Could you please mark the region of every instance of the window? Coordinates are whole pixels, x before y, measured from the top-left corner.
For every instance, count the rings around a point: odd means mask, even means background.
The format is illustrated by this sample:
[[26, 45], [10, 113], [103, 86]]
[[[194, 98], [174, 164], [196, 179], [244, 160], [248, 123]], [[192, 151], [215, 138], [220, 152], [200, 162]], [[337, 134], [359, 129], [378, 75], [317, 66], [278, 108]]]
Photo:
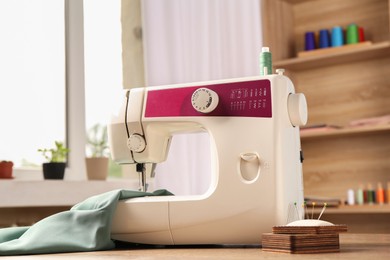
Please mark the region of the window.
[[[87, 131], [97, 124], [104, 126], [108, 124], [112, 113], [119, 109], [124, 96], [124, 91], [122, 87], [122, 61], [121, 30], [121, 0], [84, 0], [84, 36], [85, 68], [85, 95], [86, 125]], [[120, 167], [114, 163], [110, 163], [110, 176], [120, 176]]]
[[[9, 0], [0, 2], [0, 30], [2, 34], [0, 45], [0, 115], [1, 119], [0, 138], [0, 160], [9, 160], [14, 162], [14, 171], [29, 169], [39, 170], [44, 159], [37, 151], [38, 148], [52, 148], [55, 140], [66, 141], [71, 149], [69, 160], [71, 179], [80, 179], [84, 170], [85, 138], [86, 131], [96, 124], [106, 125], [109, 121], [110, 115], [120, 107], [124, 93], [122, 86], [120, 0], [91, 0], [79, 1], [57, 0]], [[110, 170], [115, 170], [114, 175], [120, 175], [120, 169], [113, 164]], [[72, 36], [66, 40], [66, 32]], [[84, 31], [82, 26], [84, 17]]]
[[66, 132], [65, 83], [65, 45], [64, 0], [8, 0], [0, 2], [0, 29], [1, 33], [0, 50], [0, 116], [1, 120], [0, 135], [0, 160], [12, 160], [16, 168], [25, 167], [39, 168], [44, 159], [37, 151], [38, 148], [49, 148], [53, 146], [55, 140], [65, 141]]

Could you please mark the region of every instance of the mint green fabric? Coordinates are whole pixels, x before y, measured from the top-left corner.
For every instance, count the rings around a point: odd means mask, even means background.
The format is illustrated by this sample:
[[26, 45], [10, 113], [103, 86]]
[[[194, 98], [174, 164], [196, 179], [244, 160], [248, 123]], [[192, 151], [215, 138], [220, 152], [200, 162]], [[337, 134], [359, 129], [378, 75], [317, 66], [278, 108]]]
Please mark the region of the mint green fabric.
[[84, 201], [74, 206], [68, 211], [62, 212], [48, 217], [36, 223], [30, 227], [13, 227], [0, 229], [0, 255], [11, 255], [34, 254], [87, 251], [106, 250], [116, 247], [110, 237], [112, 220], [118, 200], [148, 196], [159, 196], [174, 195], [165, 190], [158, 190], [152, 193], [127, 190], [116, 190], [106, 193], [91, 197]]

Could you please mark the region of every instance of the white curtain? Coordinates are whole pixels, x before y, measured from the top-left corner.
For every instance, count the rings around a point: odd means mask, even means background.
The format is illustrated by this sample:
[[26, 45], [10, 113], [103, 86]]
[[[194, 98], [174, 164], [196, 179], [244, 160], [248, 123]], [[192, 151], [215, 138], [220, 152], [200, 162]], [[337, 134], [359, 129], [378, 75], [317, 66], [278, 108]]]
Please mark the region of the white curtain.
[[[143, 30], [146, 70], [146, 81], [148, 86], [162, 85], [258, 75], [258, 58], [262, 47], [260, 7], [260, 0], [142, 0]], [[174, 135], [169, 155], [168, 160], [158, 165], [156, 171], [155, 188], [166, 188], [178, 195], [187, 195], [202, 194], [209, 188], [211, 168], [210, 151], [210, 141], [207, 134]]]

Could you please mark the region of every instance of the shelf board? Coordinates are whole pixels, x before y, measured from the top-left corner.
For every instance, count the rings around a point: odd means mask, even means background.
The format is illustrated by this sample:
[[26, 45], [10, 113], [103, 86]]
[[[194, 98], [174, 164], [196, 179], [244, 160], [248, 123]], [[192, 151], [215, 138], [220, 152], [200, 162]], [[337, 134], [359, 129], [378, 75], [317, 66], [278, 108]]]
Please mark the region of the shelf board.
[[301, 131], [301, 139], [303, 140], [307, 140], [316, 138], [333, 137], [337, 137], [349, 135], [361, 135], [374, 134], [382, 132], [390, 132], [390, 124], [385, 124], [387, 125], [366, 126], [358, 127], [349, 127], [337, 129], [325, 130], [316, 130], [310, 131], [312, 130], [307, 130]]
[[[377, 204], [366, 204], [362, 205], [355, 205], [351, 206], [347, 205], [343, 205], [338, 207], [329, 207], [325, 210], [324, 215], [329, 214], [385, 214], [390, 214], [390, 204], [383, 204], [381, 205]], [[321, 211], [323, 209], [319, 208], [314, 209], [314, 213], [318, 215]], [[308, 212], [311, 217], [311, 209], [308, 209]]]
[[341, 46], [339, 52], [334, 52], [326, 54], [322, 54], [314, 55], [306, 57], [294, 58], [278, 61], [274, 62], [274, 68], [283, 68], [289, 70], [295, 71], [300, 70], [310, 69], [333, 65], [344, 63], [353, 62], [369, 59], [376, 58], [385, 57], [390, 54], [390, 44], [389, 40], [384, 42], [376, 43], [366, 46], [362, 46], [358, 48], [347, 48], [343, 50]]

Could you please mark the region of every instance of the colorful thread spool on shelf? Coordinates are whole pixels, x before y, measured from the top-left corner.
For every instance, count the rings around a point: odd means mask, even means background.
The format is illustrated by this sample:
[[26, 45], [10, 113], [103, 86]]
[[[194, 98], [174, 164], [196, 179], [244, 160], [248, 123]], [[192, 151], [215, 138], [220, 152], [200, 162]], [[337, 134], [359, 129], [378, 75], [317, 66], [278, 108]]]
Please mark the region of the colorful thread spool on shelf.
[[360, 185], [360, 186], [356, 193], [356, 201], [358, 205], [363, 205], [364, 203], [364, 196], [363, 185]]
[[353, 189], [349, 189], [347, 192], [347, 199], [348, 205], [355, 205], [355, 193]]
[[328, 30], [326, 29], [321, 29], [319, 35], [319, 48], [327, 48], [331, 46], [330, 35]]
[[332, 28], [331, 39], [331, 43], [332, 47], [336, 47], [341, 46], [344, 44], [343, 30], [340, 26], [336, 26]]
[[387, 186], [386, 195], [387, 203], [390, 204], [390, 182], [387, 182]]
[[316, 49], [315, 34], [314, 32], [306, 32], [305, 35], [305, 50], [308, 51]]
[[365, 40], [365, 38], [364, 29], [361, 27], [358, 28], [359, 34], [359, 42], [364, 42]]
[[346, 43], [349, 44], [354, 44], [359, 42], [358, 26], [355, 24], [351, 24], [347, 26], [346, 37]]
[[385, 193], [383, 188], [382, 183], [378, 183], [377, 186], [376, 199], [376, 203], [380, 204], [384, 204], [385, 200]]

